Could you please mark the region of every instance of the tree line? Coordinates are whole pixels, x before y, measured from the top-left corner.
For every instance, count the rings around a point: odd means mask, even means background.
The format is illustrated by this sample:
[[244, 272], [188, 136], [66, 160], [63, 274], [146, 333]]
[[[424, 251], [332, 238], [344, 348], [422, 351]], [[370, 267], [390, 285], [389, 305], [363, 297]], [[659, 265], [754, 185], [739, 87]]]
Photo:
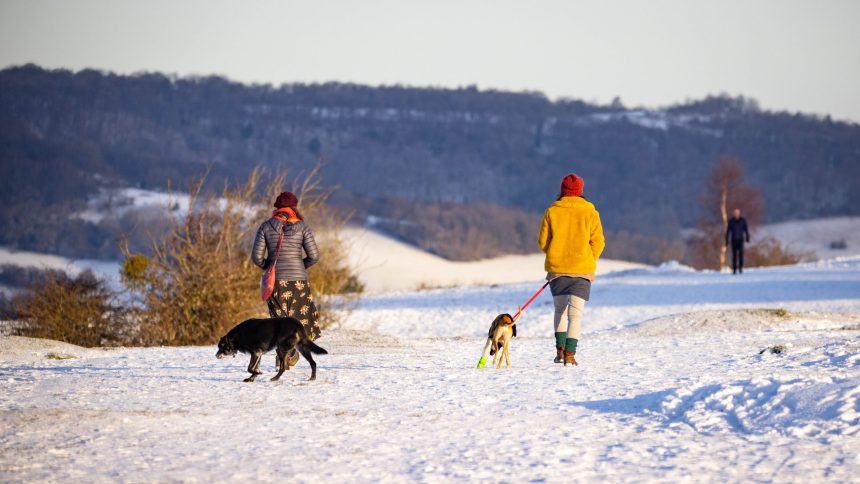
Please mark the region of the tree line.
[[[651, 111], [565, 99], [552, 101], [539, 93], [392, 86], [374, 87], [346, 84], [242, 85], [218, 77], [178, 78], [154, 73], [124, 76], [96, 71], [47, 70], [31, 65], [0, 70], [0, 244], [79, 257], [117, 258], [116, 239], [133, 221], [89, 222], [71, 218], [100, 187], [126, 186], [187, 191], [194, 179], [208, 169], [209, 190], [243, 178], [256, 166], [310, 170], [324, 156], [323, 176], [334, 187], [332, 203], [382, 218], [403, 218], [411, 223], [388, 228], [401, 237], [455, 259], [484, 257], [502, 251], [533, 251], [527, 227], [555, 197], [561, 177], [572, 171], [586, 178], [585, 195], [599, 207], [606, 230], [629, 242], [622, 252], [641, 260], [676, 253], [682, 228], [694, 227], [702, 213], [698, 201], [714, 160], [726, 155], [744, 160], [746, 180], [760, 189], [767, 206], [763, 222], [858, 213], [860, 198], [860, 125], [795, 113], [762, 111], [751, 99], [716, 96]], [[470, 221], [487, 221], [479, 232], [456, 227]]]

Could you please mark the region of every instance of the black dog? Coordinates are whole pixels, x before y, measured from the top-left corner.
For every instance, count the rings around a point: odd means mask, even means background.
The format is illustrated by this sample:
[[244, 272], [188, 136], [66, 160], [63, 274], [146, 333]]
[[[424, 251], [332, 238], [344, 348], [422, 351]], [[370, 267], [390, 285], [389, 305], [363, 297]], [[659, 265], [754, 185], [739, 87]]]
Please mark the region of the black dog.
[[288, 353], [295, 348], [309, 363], [312, 370], [310, 380], [316, 380], [316, 364], [311, 353], [322, 354], [327, 354], [327, 351], [309, 340], [306, 331], [299, 321], [290, 317], [285, 318], [249, 319], [239, 324], [228, 332], [219, 342], [216, 357], [220, 359], [240, 352], [252, 355], [247, 371], [252, 374], [244, 382], [251, 382], [263, 372], [259, 370], [259, 364], [263, 354], [277, 347], [277, 360], [278, 372], [271, 380], [276, 382], [288, 367], [286, 362]]

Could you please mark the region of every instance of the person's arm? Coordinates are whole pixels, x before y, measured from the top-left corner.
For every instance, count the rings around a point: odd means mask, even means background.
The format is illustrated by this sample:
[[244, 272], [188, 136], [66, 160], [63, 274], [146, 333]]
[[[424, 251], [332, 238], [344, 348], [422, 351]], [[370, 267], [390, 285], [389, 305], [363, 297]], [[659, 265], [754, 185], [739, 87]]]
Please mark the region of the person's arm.
[[257, 231], [251, 254], [251, 258], [253, 263], [262, 269], [265, 269], [267, 251], [266, 242], [264, 231], [264, 224], [261, 224]]
[[595, 211], [589, 242], [596, 263], [605, 248], [605, 239], [603, 234], [602, 225], [599, 215], [599, 212]]
[[302, 260], [306, 269], [317, 263], [320, 257], [320, 252], [314, 238], [312, 231], [306, 224], [303, 231], [303, 247], [307, 256]]
[[743, 225], [743, 231], [745, 235], [746, 241], [748, 244], [750, 240], [750, 238], [748, 229], [748, 225], [745, 219]]
[[544, 216], [542, 222], [539, 232], [538, 240], [538, 244], [541, 251], [545, 253], [547, 252], [549, 245], [552, 239], [552, 234], [551, 227], [549, 223], [549, 216], [547, 211]]

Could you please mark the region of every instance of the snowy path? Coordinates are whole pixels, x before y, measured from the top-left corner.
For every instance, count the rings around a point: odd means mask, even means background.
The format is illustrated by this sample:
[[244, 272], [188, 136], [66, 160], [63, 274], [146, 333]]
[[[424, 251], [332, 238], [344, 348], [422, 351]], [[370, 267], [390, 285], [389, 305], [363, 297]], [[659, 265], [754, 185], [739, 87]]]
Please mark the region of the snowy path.
[[[215, 360], [214, 347], [86, 350], [67, 347], [15, 350], [28, 342], [12, 338], [0, 339], [0, 481], [209, 481], [226, 478], [271, 481], [540, 481], [559, 482], [604, 480], [721, 481], [854, 481], [860, 471], [860, 261], [757, 271], [738, 281], [719, 274], [647, 271], [605, 278], [595, 289], [576, 370], [552, 364], [552, 344], [547, 331], [547, 295], [527, 315], [511, 351], [513, 369], [474, 369], [491, 313], [507, 309], [534, 289], [527, 285], [369, 297], [341, 331], [329, 331], [319, 343], [332, 353], [321, 357], [318, 381], [306, 382], [310, 370], [304, 362], [278, 382], [241, 383], [247, 359]], [[817, 313], [786, 314], [738, 309], [749, 307], [784, 307]], [[48, 350], [79, 356], [69, 360], [46, 360]], [[420, 324], [428, 337], [406, 338]], [[758, 352], [773, 345], [785, 345], [784, 353]], [[274, 356], [264, 359], [266, 377], [272, 374]], [[696, 305], [696, 286], [711, 299]], [[446, 308], [439, 317], [427, 317], [431, 309]], [[354, 330], [372, 326], [386, 335]], [[746, 295], [732, 305], [732, 293]]]
[[[588, 334], [614, 330], [649, 319], [670, 314], [714, 309], [749, 308], [781, 308], [793, 311], [827, 311], [860, 313], [860, 256], [838, 260], [750, 271], [742, 276], [727, 274], [694, 272], [684, 267], [671, 266], [618, 272], [599, 277], [592, 287], [591, 299], [586, 305], [582, 331]], [[382, 294], [367, 296], [350, 317], [347, 327], [351, 329], [364, 329], [397, 336], [406, 336], [417, 333], [434, 336], [480, 336], [485, 334], [494, 316], [502, 312], [514, 313], [544, 282], [537, 279], [534, 283]], [[518, 329], [523, 336], [546, 337], [552, 332], [553, 310], [551, 298], [547, 289], [527, 310]]]

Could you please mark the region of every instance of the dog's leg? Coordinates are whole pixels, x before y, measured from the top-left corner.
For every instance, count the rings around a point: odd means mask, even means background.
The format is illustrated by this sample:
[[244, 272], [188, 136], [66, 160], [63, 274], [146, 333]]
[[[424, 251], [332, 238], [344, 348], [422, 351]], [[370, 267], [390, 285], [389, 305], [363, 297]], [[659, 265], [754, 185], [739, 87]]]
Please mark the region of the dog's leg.
[[507, 342], [503, 343], [503, 344], [502, 348], [498, 350], [499, 358], [497, 369], [500, 369], [503, 363], [504, 359], [504, 354], [506, 343]]
[[248, 367], [248, 371], [252, 375], [244, 380], [246, 382], [253, 382], [259, 374], [263, 373], [258, 369], [259, 365], [262, 355], [258, 354], [252, 354], [250, 362]]
[[310, 351], [303, 346], [305, 345], [299, 344], [297, 348], [299, 352], [309, 363], [311, 367], [312, 372], [309, 381], [312, 381], [316, 379], [316, 372], [317, 366], [314, 360]]
[[506, 340], [504, 346], [504, 354], [506, 361], [506, 367], [510, 367], [511, 366], [509, 356], [509, 348], [511, 339], [510, 335]]
[[278, 370], [277, 374], [271, 378], [271, 381], [277, 381], [281, 376], [287, 368], [286, 361], [286, 351], [280, 347], [278, 347], [276, 353], [276, 359]]
[[493, 347], [496, 351], [493, 354], [493, 364], [496, 365], [496, 358], [499, 358], [500, 363], [502, 359], [502, 349], [499, 345], [499, 335], [495, 335], [493, 338]]

